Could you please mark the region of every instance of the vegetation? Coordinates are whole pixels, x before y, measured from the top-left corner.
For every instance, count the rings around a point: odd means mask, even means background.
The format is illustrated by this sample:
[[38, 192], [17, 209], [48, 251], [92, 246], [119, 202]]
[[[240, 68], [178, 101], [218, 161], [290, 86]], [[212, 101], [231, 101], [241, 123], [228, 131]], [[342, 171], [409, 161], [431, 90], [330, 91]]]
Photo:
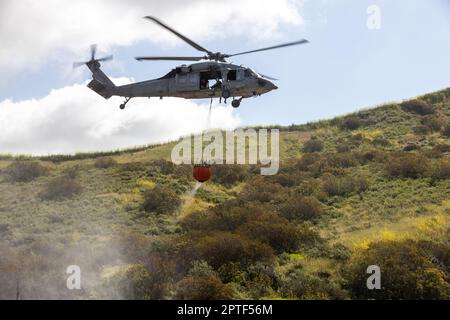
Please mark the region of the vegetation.
[[[450, 286], [447, 268], [450, 264], [450, 247], [427, 242], [416, 242], [412, 240], [400, 241], [384, 241], [371, 244], [368, 249], [356, 253], [354, 258], [346, 266], [346, 275], [349, 287], [355, 298], [360, 299], [380, 298], [385, 299], [448, 299], [450, 295]], [[368, 265], [378, 265], [383, 272], [383, 290], [367, 290], [364, 281], [364, 272]]]
[[315, 197], [309, 196], [294, 195], [286, 200], [280, 209], [281, 215], [290, 220], [315, 220], [320, 218], [324, 212], [321, 204]]
[[[102, 299], [106, 298], [121, 299], [450, 299], [450, 200], [450, 142], [449, 138], [450, 88], [399, 104], [390, 104], [319, 122], [275, 128], [280, 129], [280, 172], [274, 176], [260, 176], [258, 166], [222, 165], [212, 166], [213, 178], [201, 186], [192, 179], [192, 166], [177, 166], [169, 161], [173, 143], [102, 153], [51, 156], [39, 158], [0, 156], [0, 270], [9, 270], [0, 274], [0, 298], [5, 299]], [[66, 291], [66, 267], [77, 263], [87, 279], [82, 290]], [[381, 290], [368, 290], [366, 285], [368, 265], [379, 265], [382, 271]]]
[[427, 170], [429, 165], [428, 161], [424, 156], [412, 153], [406, 153], [402, 154], [397, 154], [390, 156], [386, 164], [386, 170], [387, 174], [391, 177], [416, 178], [424, 175]]
[[409, 112], [413, 112], [423, 116], [427, 115], [434, 114], [434, 110], [432, 106], [430, 105], [425, 101], [417, 99], [418, 100], [412, 100], [401, 103], [401, 107], [405, 110]]
[[237, 183], [244, 181], [249, 175], [246, 167], [237, 165], [219, 165], [214, 167], [214, 173], [213, 178], [215, 183], [221, 184], [227, 187], [229, 187]]
[[18, 182], [29, 182], [35, 179], [48, 173], [48, 169], [36, 161], [13, 161], [4, 171], [11, 181]]
[[95, 162], [94, 165], [96, 168], [103, 169], [109, 168], [115, 166], [117, 163], [113, 158], [109, 157], [100, 157], [102, 158], [98, 158]]
[[319, 152], [323, 150], [323, 142], [316, 138], [312, 138], [304, 144], [303, 148], [303, 152], [308, 153]]
[[82, 189], [81, 185], [76, 181], [72, 178], [68, 176], [63, 176], [54, 179], [48, 182], [44, 189], [40, 194], [40, 197], [45, 200], [61, 200], [72, 197], [81, 193]]
[[148, 190], [144, 195], [143, 209], [147, 212], [165, 213], [168, 214], [172, 213], [180, 206], [181, 202], [180, 198], [173, 190], [168, 187], [158, 186], [153, 189]]
[[351, 116], [344, 119], [341, 124], [341, 128], [345, 130], [354, 130], [358, 129], [361, 125], [361, 122], [358, 117], [352, 116]]

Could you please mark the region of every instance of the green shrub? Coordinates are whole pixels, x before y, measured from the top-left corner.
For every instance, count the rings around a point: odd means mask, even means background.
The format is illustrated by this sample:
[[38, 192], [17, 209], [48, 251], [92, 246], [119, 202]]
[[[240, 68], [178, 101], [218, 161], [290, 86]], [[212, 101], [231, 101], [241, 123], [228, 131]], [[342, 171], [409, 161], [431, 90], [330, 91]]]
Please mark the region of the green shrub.
[[173, 173], [176, 166], [175, 165], [173, 162], [163, 159], [159, 159], [161, 160], [156, 160], [151, 163], [151, 165], [159, 167], [161, 173], [166, 175], [171, 174]]
[[[187, 181], [191, 181], [192, 179], [193, 169], [191, 165], [176, 165], [173, 170], [173, 175], [178, 179], [186, 179]], [[213, 176], [214, 174], [214, 168], [212, 168], [213, 172]]]
[[311, 169], [312, 165], [314, 165], [314, 164], [322, 159], [322, 156], [318, 154], [314, 154], [306, 153], [307, 154], [303, 154], [302, 157], [298, 161], [296, 165], [296, 168], [301, 171], [307, 171]]
[[432, 131], [438, 132], [442, 130], [445, 127], [446, 123], [446, 119], [441, 117], [438, 117], [434, 115], [425, 115], [421, 120], [421, 124], [430, 128], [431, 128]]
[[299, 244], [301, 248], [312, 248], [321, 246], [323, 244], [323, 240], [320, 236], [318, 232], [313, 229], [306, 223], [303, 223], [298, 225]]
[[181, 280], [177, 285], [175, 295], [175, 299], [184, 300], [229, 300], [233, 298], [234, 293], [230, 286], [224, 285], [220, 279], [213, 278], [192, 276], [188, 276]]
[[341, 288], [340, 284], [330, 279], [328, 274], [321, 275], [309, 274], [302, 270], [295, 270], [282, 280], [280, 291], [283, 297], [288, 298], [293, 298], [309, 300], [325, 300], [336, 299], [341, 300], [347, 298], [347, 293]]
[[362, 156], [363, 161], [378, 162], [380, 163], [385, 161], [386, 160], [388, 156], [387, 153], [384, 152], [376, 149], [372, 149], [363, 153]]
[[189, 270], [187, 275], [195, 277], [200, 277], [213, 278], [217, 279], [219, 278], [219, 274], [205, 261], [194, 261], [190, 270]]
[[300, 196], [313, 196], [320, 200], [327, 196], [325, 195], [322, 189], [321, 179], [308, 178], [303, 180], [295, 190], [296, 193]]
[[434, 180], [439, 180], [450, 179], [450, 159], [448, 158], [444, 158], [442, 159], [436, 160], [436, 162], [431, 166], [431, 170], [430, 175]]
[[270, 180], [284, 187], [292, 187], [298, 184], [299, 180], [301, 180], [301, 176], [300, 178], [299, 175], [292, 173], [279, 173], [277, 174], [269, 177]]
[[377, 138], [373, 139], [372, 143], [374, 146], [383, 147], [389, 147], [391, 145], [390, 141], [382, 137], [375, 137]]
[[207, 210], [203, 211], [194, 212], [184, 217], [180, 222], [183, 227], [188, 230], [197, 230], [210, 231], [214, 230], [233, 231], [246, 222], [259, 216], [266, 214], [266, 207], [258, 203], [234, 201], [228, 201]]
[[347, 247], [344, 245], [340, 243], [336, 243], [331, 246], [329, 251], [329, 255], [328, 256], [332, 259], [337, 260], [344, 261], [348, 260], [351, 256], [351, 250]]
[[262, 203], [277, 203], [282, 201], [283, 194], [285, 190], [282, 186], [276, 183], [271, 182], [270, 178], [262, 177], [259, 176], [254, 178], [247, 183], [242, 191], [239, 195], [239, 199], [246, 201], [258, 201]]
[[242, 225], [237, 231], [238, 233], [242, 234], [251, 239], [257, 240], [270, 246], [278, 253], [287, 252], [291, 252], [297, 250], [299, 246], [300, 235], [296, 227], [288, 221], [276, 215], [272, 214], [273, 215], [266, 215], [258, 217], [258, 219], [253, 219]]
[[182, 265], [198, 260], [204, 260], [216, 270], [225, 263], [234, 262], [239, 263], [244, 266], [257, 261], [272, 261], [274, 257], [271, 247], [258, 241], [249, 239], [245, 236], [226, 232], [219, 232], [215, 231], [206, 233], [200, 232], [191, 232], [181, 236], [177, 242], [179, 249], [177, 257]]
[[8, 176], [11, 181], [18, 182], [29, 182], [33, 180], [38, 177], [48, 174], [48, 169], [42, 165], [38, 162], [34, 161], [30, 162], [26, 161], [15, 161], [9, 165], [5, 170], [6, 175]]
[[261, 297], [269, 296], [273, 295], [273, 288], [278, 286], [279, 279], [279, 274], [275, 271], [273, 266], [266, 264], [262, 262], [257, 262], [247, 267], [245, 288], [250, 295], [253, 299], [258, 299]]
[[448, 144], [437, 144], [439, 145], [435, 145], [432, 150], [438, 153], [450, 153], [450, 145]]
[[80, 170], [80, 165], [76, 165], [68, 167], [63, 170], [63, 174], [71, 179], [75, 179], [78, 177]]
[[106, 295], [106, 298], [113, 298], [131, 300], [147, 300], [152, 298], [151, 286], [152, 286], [151, 276], [143, 265], [134, 265], [132, 266], [120, 271], [112, 276], [106, 279], [103, 285], [103, 290], [100, 290], [101, 294], [105, 292], [113, 292], [113, 297]]
[[[448, 299], [450, 295], [450, 285], [446, 276], [446, 268], [441, 266], [442, 260], [433, 258], [436, 255], [433, 249], [437, 246], [429, 242], [426, 246], [410, 240], [400, 242], [390, 241], [377, 242], [370, 244], [368, 250], [361, 250], [352, 257], [345, 268], [344, 273], [348, 286], [351, 291], [353, 297], [357, 299], [402, 299], [411, 300], [434, 299]], [[382, 273], [381, 278], [382, 290], [368, 290], [366, 284], [368, 276], [366, 270], [369, 265], [376, 265], [380, 267]], [[447, 244], [444, 249], [438, 248], [448, 257], [450, 254], [450, 248]]]
[[359, 165], [359, 163], [358, 158], [356, 153], [352, 153], [348, 152], [350, 153], [331, 153], [326, 155], [326, 162], [328, 166], [336, 168], [346, 168], [353, 167]]
[[444, 129], [443, 128], [442, 134], [447, 137], [450, 137], [450, 124], [447, 124]]
[[414, 143], [408, 143], [403, 147], [403, 151], [408, 152], [420, 149], [420, 146]]
[[351, 150], [350, 146], [346, 143], [341, 143], [336, 146], [336, 152], [341, 153], [347, 153], [351, 151]]
[[363, 177], [354, 177], [346, 176], [340, 177], [327, 173], [322, 176], [322, 182], [324, 190], [328, 195], [333, 196], [344, 196], [351, 193], [356, 192], [358, 193], [366, 191], [368, 187], [368, 181]]
[[155, 272], [151, 272], [144, 264], [136, 264], [123, 269], [105, 279], [102, 285], [102, 290], [99, 290], [101, 300], [102, 299], [114, 299], [137, 300], [148, 300], [163, 299], [168, 292], [168, 279], [164, 278], [165, 270], [163, 269], [155, 270]]
[[350, 145], [356, 147], [360, 145], [361, 145], [364, 140], [364, 137], [362, 133], [358, 133], [356, 134], [352, 134], [352, 135], [349, 139], [349, 141]]
[[406, 111], [416, 113], [420, 115], [427, 115], [434, 114], [435, 111], [433, 107], [426, 102], [422, 100], [410, 100], [412, 101], [407, 101], [400, 104], [401, 108]]
[[354, 130], [358, 129], [361, 125], [361, 122], [359, 118], [355, 116], [348, 116], [350, 117], [346, 117], [341, 124], [340, 127], [345, 130]]
[[144, 199], [143, 208], [146, 212], [152, 212], [169, 214], [173, 212], [178, 209], [181, 204], [181, 198], [176, 192], [169, 188], [164, 186], [158, 186], [154, 188], [146, 191], [144, 195]]
[[224, 164], [226, 165], [215, 165], [213, 168], [213, 181], [223, 185], [229, 187], [239, 182], [243, 181], [248, 177], [248, 173], [246, 167], [241, 165], [230, 165]]
[[323, 143], [322, 141], [316, 138], [312, 138], [306, 142], [305, 143], [303, 146], [302, 150], [304, 153], [308, 153], [321, 152], [323, 149], [324, 148]]
[[314, 220], [319, 218], [323, 214], [323, 210], [321, 205], [319, 201], [315, 197], [309, 196], [292, 196], [285, 201], [280, 208], [280, 213], [286, 218], [290, 220]]
[[414, 153], [401, 153], [399, 154], [391, 155], [385, 164], [385, 170], [388, 176], [394, 178], [417, 178], [424, 175], [428, 168], [428, 160], [424, 156]]
[[423, 125], [420, 125], [413, 127], [413, 132], [417, 135], [427, 135], [431, 133], [432, 131], [432, 130], [429, 126]]
[[242, 270], [241, 266], [239, 263], [231, 262], [230, 263], [226, 263], [221, 266], [218, 270], [218, 273], [220, 278], [224, 283], [228, 283], [233, 282], [240, 285], [244, 284], [244, 283], [246, 279], [246, 272]]
[[54, 179], [49, 182], [40, 193], [40, 198], [47, 200], [61, 200], [65, 199], [70, 198], [81, 193], [82, 189], [81, 185], [75, 180], [67, 176], [62, 176]]
[[115, 166], [117, 163], [117, 161], [111, 157], [101, 157], [96, 160], [94, 164], [95, 167], [101, 169], [106, 169]]

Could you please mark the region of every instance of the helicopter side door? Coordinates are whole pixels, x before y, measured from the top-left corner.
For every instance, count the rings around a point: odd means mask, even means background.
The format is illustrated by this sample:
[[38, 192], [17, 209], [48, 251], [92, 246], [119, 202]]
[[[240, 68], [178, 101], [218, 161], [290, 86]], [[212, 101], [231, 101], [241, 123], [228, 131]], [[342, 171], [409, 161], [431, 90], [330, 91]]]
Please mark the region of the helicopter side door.
[[189, 73], [181, 73], [177, 74], [176, 79], [177, 89], [180, 91], [193, 91], [198, 90], [199, 86], [200, 77], [198, 72], [191, 72]]

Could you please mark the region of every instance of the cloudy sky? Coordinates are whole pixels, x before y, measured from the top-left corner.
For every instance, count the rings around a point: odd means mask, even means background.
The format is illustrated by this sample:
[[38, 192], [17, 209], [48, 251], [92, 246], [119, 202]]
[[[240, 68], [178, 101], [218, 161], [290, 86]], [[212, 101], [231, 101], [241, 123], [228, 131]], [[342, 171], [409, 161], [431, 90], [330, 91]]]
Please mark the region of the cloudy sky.
[[[145, 15], [157, 16], [211, 50], [232, 53], [304, 38], [311, 40], [308, 45], [238, 57], [232, 62], [250, 66], [260, 72], [281, 79], [276, 83], [281, 89], [258, 98], [245, 100], [237, 111], [229, 106], [214, 104], [212, 123], [214, 127], [232, 128], [240, 125], [301, 123], [330, 117], [387, 101], [398, 100], [449, 86], [450, 8], [447, 0], [231, 0], [227, 1], [185, 0], [156, 1], [152, 0], [63, 0], [1, 0], [0, 5], [0, 131], [0, 153], [43, 154], [115, 149], [174, 139], [179, 136], [204, 129], [207, 124], [209, 101], [174, 99], [133, 99], [124, 111], [119, 110], [120, 98], [113, 98], [107, 101], [85, 87], [91, 76], [86, 68], [71, 70], [72, 61], [87, 59], [89, 44], [98, 43], [101, 54], [114, 54], [115, 60], [103, 66], [104, 71], [118, 84], [158, 77], [170, 70], [177, 62], [136, 62], [133, 57], [139, 55], [197, 55], [196, 51], [166, 31], [143, 19]], [[374, 5], [380, 10], [380, 29], [370, 29], [367, 25], [369, 7]]]

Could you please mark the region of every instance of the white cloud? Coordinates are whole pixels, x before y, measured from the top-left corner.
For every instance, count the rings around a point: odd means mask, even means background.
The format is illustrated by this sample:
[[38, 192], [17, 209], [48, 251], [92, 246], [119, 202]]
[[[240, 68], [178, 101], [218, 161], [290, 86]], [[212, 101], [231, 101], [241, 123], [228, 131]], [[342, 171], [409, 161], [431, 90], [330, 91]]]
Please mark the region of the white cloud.
[[[41, 68], [48, 63], [70, 65], [66, 62], [85, 58], [88, 45], [99, 42], [100, 50], [109, 51], [118, 46], [129, 46], [139, 41], [152, 41], [164, 46], [186, 45], [170, 33], [141, 18], [146, 15], [155, 15], [202, 44], [212, 39], [245, 35], [250, 39], [265, 39], [278, 37], [282, 26], [299, 25], [303, 22], [300, 12], [303, 0], [233, 0], [223, 1], [197, 0], [76, 0], [40, 0], [0, 1], [0, 81], [12, 81], [17, 73]], [[81, 84], [51, 91], [45, 98], [15, 102], [11, 100], [0, 101], [0, 153], [41, 154], [107, 150], [163, 141], [201, 130], [206, 126], [208, 102], [198, 106], [195, 102], [180, 99], [150, 100], [140, 99], [132, 100], [125, 112], [118, 109], [121, 99], [115, 97], [107, 102]], [[215, 108], [213, 115], [213, 127], [231, 128], [238, 125], [239, 121], [229, 108]], [[41, 70], [43, 78], [45, 70]]]
[[[121, 98], [104, 99], [82, 85], [78, 84], [60, 89], [54, 90], [47, 96], [39, 100], [35, 99], [17, 102], [6, 100], [0, 103], [0, 154], [8, 153], [42, 155], [60, 153], [71, 153], [87, 151], [109, 150], [172, 140], [184, 135], [200, 131], [207, 128], [209, 103], [198, 105], [188, 100], [169, 98], [163, 100], [155, 99], [133, 99], [124, 111], [117, 108], [122, 101]], [[239, 119], [234, 115], [231, 106], [223, 106], [213, 106], [211, 121], [211, 126], [217, 128], [234, 128], [240, 124]], [[112, 79], [116, 83], [130, 82], [128, 79]]]
[[105, 48], [121, 45], [126, 46], [142, 39], [171, 44], [180, 43], [173, 35], [141, 19], [145, 15], [157, 16], [200, 42], [212, 38], [245, 34], [252, 38], [268, 38], [276, 35], [281, 25], [297, 25], [303, 22], [299, 12], [303, 0], [234, 0], [222, 1], [196, 0], [187, 1], [181, 0], [134, 0], [130, 1], [120, 0], [40, 0], [0, 1], [0, 70], [10, 75], [25, 68], [37, 68], [50, 58], [57, 59], [59, 53], [82, 54], [91, 43], [101, 43]]

